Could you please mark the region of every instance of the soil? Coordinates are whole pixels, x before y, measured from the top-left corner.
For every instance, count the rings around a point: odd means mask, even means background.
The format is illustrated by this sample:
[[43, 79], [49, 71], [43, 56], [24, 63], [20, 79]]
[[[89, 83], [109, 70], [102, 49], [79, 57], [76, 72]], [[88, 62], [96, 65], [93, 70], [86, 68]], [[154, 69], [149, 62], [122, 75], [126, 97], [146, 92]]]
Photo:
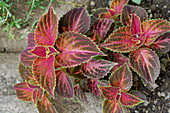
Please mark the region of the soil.
[[[142, 86], [140, 90], [143, 93], [147, 96], [147, 99], [149, 103], [145, 105], [140, 105], [135, 107], [131, 109], [131, 113], [170, 113], [170, 98], [169, 100], [170, 92], [169, 84], [170, 78], [170, 62], [168, 62], [167, 57], [160, 57], [161, 60], [163, 58], [167, 61], [163, 62], [162, 60], [162, 63], [166, 64], [161, 69], [161, 71], [159, 76], [156, 81], [156, 83], [158, 86], [155, 90], [151, 91], [146, 88], [147, 87]], [[26, 46], [26, 38], [21, 40], [20, 41], [19, 37], [30, 29], [33, 22], [38, 19], [44, 13], [44, 9], [37, 8], [30, 17], [30, 21], [28, 25], [24, 27], [20, 30], [16, 30], [15, 33], [16, 38], [15, 36], [16, 41], [7, 42], [7, 37], [4, 37], [4, 33], [0, 33], [0, 36], [3, 37], [0, 41], [0, 52], [6, 52], [4, 53], [11, 52], [15, 52], [19, 53], [19, 52], [23, 51]], [[0, 86], [2, 90], [0, 90], [1, 91], [0, 96], [5, 95], [15, 96], [14, 95], [15, 93], [13, 89], [12, 90], [12, 85], [18, 82], [22, 79], [18, 79], [18, 73], [15, 68], [14, 65], [16, 65], [18, 61], [18, 57], [15, 56], [15, 60], [13, 61], [16, 63], [11, 64], [11, 62], [6, 62], [4, 69], [3, 68], [4, 65], [1, 65], [3, 69], [0, 69], [1, 74], [0, 75]], [[167, 20], [170, 21], [170, 1], [168, 0], [142, 0], [142, 2], [139, 6], [143, 7], [146, 11], [148, 14], [148, 18], [151, 19], [162, 18]], [[60, 106], [60, 102], [63, 103], [65, 103], [56, 109], [59, 109], [61, 113], [70, 110], [70, 113], [75, 113], [74, 111], [76, 110], [76, 113], [81, 113], [83, 112], [90, 113], [88, 110], [89, 108], [90, 109], [91, 113], [101, 113], [102, 107], [101, 109], [102, 102], [97, 100], [99, 100], [99, 98], [93, 96], [91, 97], [89, 93], [88, 92], [88, 97], [95, 106], [97, 106], [94, 111], [93, 108], [92, 108], [86, 106], [87, 107], [83, 108], [82, 105], [72, 102], [70, 106], [69, 104], [70, 101], [59, 99], [59, 101], [61, 101], [54, 106]], [[87, 5], [87, 8], [90, 14], [94, 9], [105, 7], [109, 7], [111, 0], [83, 0], [82, 4]], [[17, 18], [21, 18], [23, 22], [24, 21], [27, 15], [26, 14], [29, 10], [25, 4], [24, 6], [24, 2], [20, 2], [15, 4], [15, 6], [17, 9], [14, 13]], [[72, 6], [70, 5], [65, 4], [63, 5], [53, 4], [53, 7], [55, 7], [56, 12], [60, 18], [66, 11], [71, 10]], [[10, 68], [14, 69], [13, 71], [16, 76], [12, 77], [12, 72], [7, 69], [12, 69]], [[8, 74], [10, 75], [10, 79], [7, 78], [9, 77], [2, 77], [6, 75], [4, 74]], [[132, 1], [128, 1], [130, 2], [127, 4], [136, 5]], [[76, 1], [77, 4], [81, 0], [70, 0], [72, 1]], [[48, 2], [46, 2], [47, 3], [43, 3], [45, 8], [48, 4]], [[5, 59], [1, 59], [1, 61], [8, 61]], [[2, 113], [6, 113], [9, 112], [8, 109], [7, 111]], [[99, 102], [99, 104], [95, 104], [95, 102]], [[0, 98], [0, 102], [5, 102], [1, 100]], [[14, 98], [15, 97], [10, 97], [10, 99]], [[1, 111], [1, 106], [0, 108], [0, 113]], [[93, 98], [98, 98], [96, 99], [92, 100], [94, 99]], [[11, 56], [12, 58], [13, 60], [13, 56]], [[26, 105], [24, 104], [24, 106], [28, 106]], [[87, 110], [84, 108], [88, 108]], [[2, 29], [1, 27], [0, 30]], [[12, 66], [14, 67], [9, 67]], [[6, 71], [7, 73], [4, 72]], [[68, 109], [63, 109], [66, 108]]]

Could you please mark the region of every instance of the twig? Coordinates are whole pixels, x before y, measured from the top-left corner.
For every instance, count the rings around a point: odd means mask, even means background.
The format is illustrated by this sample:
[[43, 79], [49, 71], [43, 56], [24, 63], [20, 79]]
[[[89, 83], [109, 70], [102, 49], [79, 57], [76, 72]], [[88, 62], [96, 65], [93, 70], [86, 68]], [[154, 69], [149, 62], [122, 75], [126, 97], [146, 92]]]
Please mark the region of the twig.
[[162, 108], [160, 113], [164, 112], [163, 111], [164, 105], [163, 103]]

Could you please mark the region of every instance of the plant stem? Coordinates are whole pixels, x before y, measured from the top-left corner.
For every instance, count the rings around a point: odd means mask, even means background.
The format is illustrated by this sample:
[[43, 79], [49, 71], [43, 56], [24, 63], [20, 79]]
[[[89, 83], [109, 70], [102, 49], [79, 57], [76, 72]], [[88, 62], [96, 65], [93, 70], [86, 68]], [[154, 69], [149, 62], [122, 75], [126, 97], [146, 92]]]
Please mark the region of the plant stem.
[[23, 22], [26, 23], [27, 22], [32, 12], [32, 11], [34, 4], [35, 0], [32, 0], [32, 4], [28, 15], [27, 16], [26, 20]]

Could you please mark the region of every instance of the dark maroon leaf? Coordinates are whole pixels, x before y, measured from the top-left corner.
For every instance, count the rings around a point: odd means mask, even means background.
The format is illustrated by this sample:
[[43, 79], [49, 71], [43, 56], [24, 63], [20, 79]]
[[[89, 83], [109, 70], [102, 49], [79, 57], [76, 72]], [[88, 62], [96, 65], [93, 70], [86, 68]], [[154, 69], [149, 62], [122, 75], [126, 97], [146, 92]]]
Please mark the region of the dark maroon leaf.
[[131, 66], [139, 75], [140, 76], [146, 80], [152, 83], [153, 84], [158, 76], [159, 75], [160, 67], [159, 59], [157, 55], [152, 51], [148, 49], [144, 48], [136, 50], [132, 52], [131, 52], [129, 56], [130, 60]]
[[112, 19], [108, 20], [110, 19], [100, 19], [95, 22], [93, 24], [90, 30], [90, 32], [94, 33], [95, 31], [96, 35], [94, 38], [94, 34], [92, 37], [91, 35], [91, 38], [95, 43], [98, 39], [95, 38], [99, 37], [99, 43], [101, 39], [102, 42], [105, 38], [105, 36], [111, 25], [113, 21]]
[[127, 64], [125, 62], [124, 64], [112, 73], [112, 75], [111, 75], [109, 80], [111, 85], [114, 87], [118, 87], [122, 90], [124, 91], [128, 91], [131, 87], [132, 83], [132, 75], [130, 70]]
[[59, 95], [63, 97], [70, 98], [74, 97], [73, 96], [73, 90], [72, 83], [70, 79], [63, 71], [59, 70], [55, 72], [56, 74], [56, 81], [55, 92]]
[[62, 16], [59, 22], [59, 29], [60, 27], [59, 32], [62, 33], [68, 31], [73, 31], [84, 34], [85, 33], [86, 33], [89, 28], [90, 24], [90, 18], [88, 12], [87, 12], [85, 7], [83, 8], [75, 8], [66, 13], [63, 17]]
[[85, 93], [79, 84], [77, 84], [74, 88], [74, 94], [76, 97], [77, 98], [82, 102], [86, 104], [87, 104], [91, 105], [90, 104], [88, 101]]
[[94, 95], [99, 96], [100, 96], [100, 90], [97, 85], [99, 85], [98, 80], [99, 79], [93, 79], [89, 78], [87, 81], [87, 86], [88, 88]]
[[164, 34], [159, 37], [153, 42], [151, 46], [155, 49], [153, 50], [156, 50], [156, 52], [161, 53], [165, 53], [169, 51], [170, 49], [170, 32], [168, 32]]
[[86, 75], [85, 77], [81, 68], [83, 67], [80, 65], [79, 66], [73, 67], [73, 68], [71, 72], [71, 76], [73, 76], [78, 79], [83, 79], [87, 78]]
[[122, 23], [125, 25], [131, 25], [131, 14], [137, 14], [135, 15], [139, 16], [141, 23], [146, 20], [148, 19], [147, 15], [144, 9], [138, 6], [126, 5], [123, 7], [122, 16]]
[[119, 53], [113, 52], [113, 57], [112, 55], [113, 61], [114, 62], [118, 63], [118, 64], [114, 66], [111, 70], [111, 73], [115, 72], [114, 71], [125, 63], [128, 63], [126, 64], [130, 67], [129, 59], [126, 57], [121, 53]]
[[131, 94], [140, 99], [141, 100], [142, 100], [146, 103], [147, 103], [147, 99], [146, 95], [145, 95], [142, 93], [134, 90], [130, 92], [132, 93]]
[[104, 76], [109, 72], [112, 67], [116, 65], [116, 63], [111, 62], [104, 60], [97, 60], [91, 59], [91, 60], [87, 62], [82, 65], [82, 70], [84, 74], [88, 77], [95, 78], [100, 78]]

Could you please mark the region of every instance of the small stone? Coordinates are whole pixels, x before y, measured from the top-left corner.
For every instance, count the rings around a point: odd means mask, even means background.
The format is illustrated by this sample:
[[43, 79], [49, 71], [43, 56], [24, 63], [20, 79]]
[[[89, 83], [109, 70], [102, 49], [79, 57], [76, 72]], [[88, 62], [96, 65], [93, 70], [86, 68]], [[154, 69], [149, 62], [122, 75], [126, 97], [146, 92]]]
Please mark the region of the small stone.
[[96, 2], [92, 1], [90, 2], [91, 6], [94, 6], [96, 4], [94, 3]]
[[167, 7], [165, 4], [163, 8], [166, 9]]
[[148, 113], [148, 110], [146, 110], [146, 113]]
[[160, 92], [158, 92], [158, 96], [160, 97]]
[[151, 13], [151, 10], [148, 10], [148, 13]]
[[155, 11], [156, 9], [155, 3], [154, 5], [153, 3], [150, 7], [151, 11]]
[[150, 17], [151, 19], [153, 16], [151, 12]]
[[154, 14], [154, 18], [159, 18], [159, 14]]
[[158, 99], [157, 98], [154, 102], [155, 106], [156, 104]]

